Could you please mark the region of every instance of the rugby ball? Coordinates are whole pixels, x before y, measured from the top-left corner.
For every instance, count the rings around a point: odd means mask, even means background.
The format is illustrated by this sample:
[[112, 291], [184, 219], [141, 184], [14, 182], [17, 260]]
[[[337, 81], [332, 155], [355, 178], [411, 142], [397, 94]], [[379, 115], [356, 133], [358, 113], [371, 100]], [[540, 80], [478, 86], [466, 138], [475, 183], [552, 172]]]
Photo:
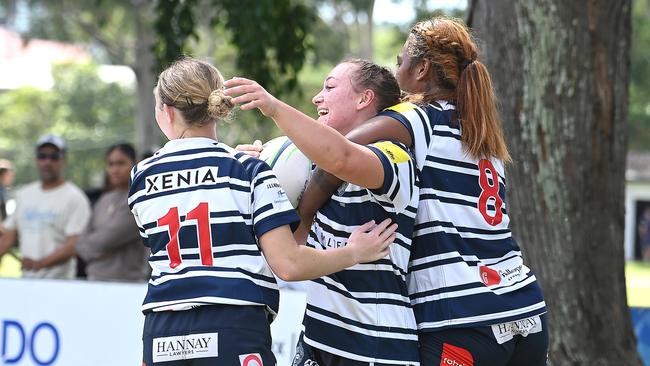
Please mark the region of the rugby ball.
[[263, 145], [263, 149], [260, 155], [260, 159], [264, 161], [269, 165], [276, 176], [294, 208], [297, 208], [300, 199], [306, 187], [310, 177], [312, 168], [312, 163], [291, 141], [286, 135], [272, 139]]

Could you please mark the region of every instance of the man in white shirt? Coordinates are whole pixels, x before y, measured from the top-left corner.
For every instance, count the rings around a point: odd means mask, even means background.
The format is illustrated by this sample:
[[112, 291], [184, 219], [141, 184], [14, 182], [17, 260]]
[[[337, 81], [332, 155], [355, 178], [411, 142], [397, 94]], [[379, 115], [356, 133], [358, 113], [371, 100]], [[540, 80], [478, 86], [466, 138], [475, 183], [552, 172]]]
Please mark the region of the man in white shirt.
[[39, 139], [36, 148], [36, 164], [39, 172], [40, 180], [26, 185], [15, 193], [16, 209], [13, 215], [7, 218], [4, 223], [7, 232], [0, 239], [0, 256], [4, 255], [18, 240], [22, 261], [23, 278], [49, 278], [72, 279], [76, 273], [75, 244], [78, 236], [86, 226], [90, 216], [90, 206], [87, 197], [75, 184], [65, 181], [63, 174], [65, 159], [65, 142], [60, 136], [46, 135]]

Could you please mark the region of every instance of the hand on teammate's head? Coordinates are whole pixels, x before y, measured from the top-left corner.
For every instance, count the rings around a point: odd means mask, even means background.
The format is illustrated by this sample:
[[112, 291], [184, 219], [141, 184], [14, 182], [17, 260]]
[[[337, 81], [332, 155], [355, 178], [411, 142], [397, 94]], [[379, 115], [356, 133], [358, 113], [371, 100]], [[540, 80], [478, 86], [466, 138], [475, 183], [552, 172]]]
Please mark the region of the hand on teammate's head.
[[233, 97], [231, 101], [234, 104], [241, 104], [240, 109], [247, 110], [257, 108], [266, 116], [273, 119], [278, 109], [277, 106], [278, 101], [274, 96], [269, 93], [260, 85], [256, 81], [239, 77], [234, 77], [224, 82], [225, 89], [224, 94], [228, 96]]

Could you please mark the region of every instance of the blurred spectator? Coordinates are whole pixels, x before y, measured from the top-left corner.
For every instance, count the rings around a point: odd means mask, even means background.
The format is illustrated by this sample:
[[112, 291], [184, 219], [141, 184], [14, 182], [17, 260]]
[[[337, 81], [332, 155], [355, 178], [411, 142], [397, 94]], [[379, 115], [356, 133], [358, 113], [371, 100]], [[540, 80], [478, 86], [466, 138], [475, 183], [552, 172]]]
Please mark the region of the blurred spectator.
[[7, 217], [7, 201], [9, 197], [7, 197], [7, 191], [11, 185], [14, 180], [14, 167], [9, 160], [0, 159], [0, 221], [4, 221]]
[[642, 216], [640, 217], [639, 222], [637, 227], [639, 236], [642, 259], [646, 261], [650, 262], [650, 207], [646, 207], [644, 211]]
[[136, 163], [134, 148], [128, 144], [116, 144], [109, 148], [106, 155], [107, 166], [106, 171], [108, 186], [93, 207], [92, 217], [86, 230], [80, 237], [77, 243], [77, 252], [79, 256], [86, 264], [85, 270], [89, 280], [145, 281], [148, 276], [145, 248], [141, 241], [139, 231], [127, 203], [128, 189], [131, 168]]
[[0, 256], [4, 255], [19, 238], [19, 248], [22, 255], [22, 263], [23, 277], [32, 278], [74, 278], [76, 272], [75, 245], [78, 236], [86, 225], [90, 216], [90, 209], [88, 200], [82, 191], [74, 184], [64, 180], [63, 171], [65, 160], [65, 142], [60, 136], [46, 135], [39, 139], [36, 148], [36, 164], [39, 172], [40, 180], [27, 185], [16, 193], [16, 211], [4, 221], [5, 233], [0, 239]]

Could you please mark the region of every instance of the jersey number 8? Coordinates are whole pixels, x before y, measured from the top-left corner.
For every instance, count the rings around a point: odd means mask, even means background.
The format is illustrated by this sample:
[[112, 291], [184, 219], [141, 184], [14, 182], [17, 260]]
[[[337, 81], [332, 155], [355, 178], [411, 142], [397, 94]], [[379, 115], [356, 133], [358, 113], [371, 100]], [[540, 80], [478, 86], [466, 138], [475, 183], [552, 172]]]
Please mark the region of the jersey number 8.
[[[478, 209], [487, 223], [493, 226], [497, 225], [502, 222], [502, 213], [501, 209], [503, 205], [503, 201], [499, 195], [499, 183], [497, 171], [491, 162], [486, 159], [479, 160], [479, 184], [481, 188], [481, 191], [478, 202]], [[494, 205], [494, 214], [492, 215], [488, 210], [488, 205], [490, 204]], [[488, 174], [490, 175], [490, 179], [488, 181]]]

